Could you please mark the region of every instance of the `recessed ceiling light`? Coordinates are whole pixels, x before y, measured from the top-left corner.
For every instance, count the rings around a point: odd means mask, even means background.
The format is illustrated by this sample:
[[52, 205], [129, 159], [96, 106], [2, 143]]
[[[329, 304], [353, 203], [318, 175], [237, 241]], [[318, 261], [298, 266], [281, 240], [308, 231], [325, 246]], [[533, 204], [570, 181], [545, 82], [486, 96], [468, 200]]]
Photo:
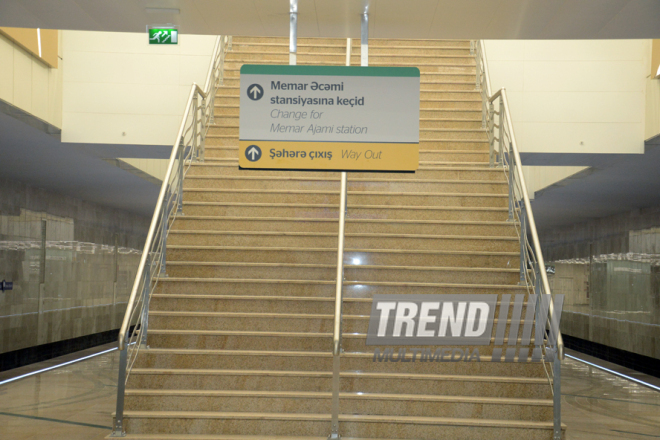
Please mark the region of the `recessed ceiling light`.
[[146, 13], [166, 13], [173, 14], [177, 15], [180, 14], [180, 9], [172, 8], [155, 8], [151, 7], [149, 8], [145, 8]]

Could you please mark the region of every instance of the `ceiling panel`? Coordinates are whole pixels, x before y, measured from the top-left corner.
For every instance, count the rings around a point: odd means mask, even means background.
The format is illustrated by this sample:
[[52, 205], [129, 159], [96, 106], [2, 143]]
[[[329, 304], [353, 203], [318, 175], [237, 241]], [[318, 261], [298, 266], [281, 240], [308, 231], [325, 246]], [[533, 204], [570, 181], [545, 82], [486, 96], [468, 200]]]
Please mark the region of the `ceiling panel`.
[[[546, 39], [660, 38], [660, 1], [654, 0], [460, 0], [299, 0], [299, 36], [341, 37], [359, 37], [360, 15], [366, 3], [370, 8], [370, 35], [379, 38]], [[179, 25], [181, 33], [280, 36], [288, 35], [288, 0], [0, 0], [0, 26], [140, 32], [149, 24], [175, 23]], [[179, 8], [180, 13], [147, 12], [147, 8]]]

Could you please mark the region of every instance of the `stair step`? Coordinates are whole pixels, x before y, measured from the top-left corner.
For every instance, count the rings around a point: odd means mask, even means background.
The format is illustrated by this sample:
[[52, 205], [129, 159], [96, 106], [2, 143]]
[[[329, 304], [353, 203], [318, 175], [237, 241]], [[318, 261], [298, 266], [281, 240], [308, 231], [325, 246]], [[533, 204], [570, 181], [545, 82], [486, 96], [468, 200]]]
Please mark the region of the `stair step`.
[[[479, 167], [479, 166], [462, 167], [458, 166], [421, 166], [415, 173], [397, 173], [398, 178], [453, 180], [484, 180], [505, 181], [506, 177], [502, 168], [492, 168], [488, 166]], [[278, 171], [264, 170], [243, 170], [239, 169], [237, 160], [229, 161], [209, 161], [200, 163], [196, 162], [192, 163], [188, 171], [188, 175], [212, 175], [217, 174], [229, 176], [235, 175], [254, 176], [276, 175]], [[309, 177], [327, 177], [333, 174], [326, 172], [304, 172]], [[373, 177], [373, 173], [351, 172], [351, 176], [358, 178], [364, 178]], [[469, 140], [470, 144], [479, 140]], [[395, 173], [383, 173], [385, 175], [390, 175]]]
[[[437, 235], [451, 235], [516, 236], [516, 223], [503, 221], [499, 222], [461, 222], [457, 221], [409, 220], [359, 219], [348, 219], [345, 225], [345, 233], [352, 233], [370, 232], [375, 233], [391, 233]], [[172, 225], [172, 230], [266, 231], [297, 232], [326, 232], [330, 233], [338, 231], [338, 220], [334, 218], [287, 218], [200, 216], [188, 215], [177, 217]]]
[[[456, 250], [479, 251], [505, 251], [512, 252], [519, 249], [518, 237], [461, 236], [457, 235], [386, 234], [382, 233], [351, 233], [345, 235], [346, 247], [361, 248], [393, 249]], [[169, 243], [177, 245], [214, 245], [237, 246], [268, 246], [281, 247], [286, 246], [307, 247], [333, 247], [337, 245], [337, 235], [332, 233], [282, 232], [260, 232], [197, 230], [172, 230], [169, 234]]]
[[[331, 347], [326, 351], [283, 351], [261, 350], [210, 350], [149, 348], [142, 351], [135, 364], [136, 368], [166, 368], [235, 369], [239, 367], [248, 370], [260, 370], [264, 368], [292, 371], [323, 371], [330, 372], [332, 368], [332, 356]], [[475, 374], [480, 376], [489, 375], [514, 377], [519, 376], [545, 378], [546, 373], [541, 363], [514, 363], [492, 362], [489, 355], [480, 355], [481, 361], [457, 362], [373, 362], [374, 353], [343, 353], [341, 360], [342, 369], [350, 371], [390, 372], [418, 374]], [[412, 361], [412, 352], [405, 355]], [[292, 315], [289, 320], [302, 318]], [[354, 331], [346, 329], [347, 333]], [[160, 317], [161, 312], [156, 316]]]
[[[413, 218], [421, 220], [465, 220], [472, 219], [476, 221], [504, 221], [508, 219], [508, 208], [476, 207], [468, 207], [452, 206], [448, 207], [432, 206], [399, 206], [377, 205], [363, 205], [351, 204], [349, 210], [349, 217], [356, 219], [408, 219]], [[265, 203], [217, 202], [183, 202], [184, 215], [208, 215], [247, 216], [254, 217], [263, 216], [267, 217], [276, 216], [284, 217], [296, 216], [314, 218], [338, 218], [338, 204]]]
[[[490, 252], [437, 251], [374, 249], [344, 249], [344, 264], [399, 265], [432, 266], [477, 267], [519, 267], [518, 252]], [[336, 263], [337, 248], [295, 248], [285, 247], [277, 248], [255, 247], [207, 246], [167, 245], [167, 261], [209, 261], [283, 263], [301, 263], [331, 264]]]
[[[227, 330], [195, 330], [154, 328], [149, 331], [148, 343], [151, 348], [167, 349], [254, 350], [261, 350], [317, 352], [328, 351], [332, 346], [332, 331], [323, 333], [315, 332], [259, 331], [241, 330], [237, 331]], [[345, 352], [364, 353], [373, 353], [374, 348], [366, 345], [366, 333], [345, 333], [342, 338], [342, 348]], [[480, 355], [491, 355], [493, 348], [488, 346], [479, 347]], [[523, 348], [520, 339], [513, 343], [506, 342], [509, 347]], [[398, 356], [399, 348], [407, 348], [402, 346], [390, 346]], [[534, 347], [528, 344], [526, 348], [530, 354]], [[291, 310], [300, 311], [293, 303]], [[334, 305], [330, 303], [331, 314]], [[209, 301], [199, 301], [200, 305]], [[434, 352], [438, 347], [431, 347]], [[273, 314], [279, 311], [273, 309]], [[410, 353], [410, 347], [406, 350]]]
[[[516, 284], [519, 280], [519, 269], [515, 268], [506, 269], [462, 267], [430, 267], [355, 265], [348, 264], [344, 266], [344, 280], [349, 281], [389, 281], [400, 282], [407, 281], [414, 282], [478, 284]], [[207, 278], [232, 278], [267, 279], [332, 280], [336, 278], [336, 264], [249, 263], [223, 262], [168, 262], [167, 267], [168, 276], [178, 277]]]
[[[278, 190], [283, 189], [338, 190], [341, 181], [334, 176], [328, 177], [266, 176], [243, 176], [197, 175], [187, 177], [184, 182], [184, 189], [210, 188], [215, 189], [264, 189]], [[366, 179], [353, 178], [348, 180], [348, 192], [365, 191], [422, 192], [466, 192], [508, 194], [508, 186], [506, 181], [460, 180], [451, 180], [378, 178]], [[434, 157], [442, 157], [446, 154], [435, 154]], [[488, 153], [483, 153], [485, 159]], [[210, 152], [207, 148], [207, 157]]]
[[[509, 398], [500, 398], [453, 396], [441, 396], [417, 394], [357, 393], [343, 392], [339, 395], [343, 413], [356, 414], [362, 412], [373, 415], [413, 416], [511, 420], [552, 420], [552, 400]], [[295, 412], [299, 414], [331, 412], [331, 392], [289, 391], [200, 390], [199, 390], [164, 389], [166, 390], [126, 390], [127, 410], [139, 408], [143, 411], [205, 411], [258, 412], [270, 413], [277, 412]]]
[[[224, 432], [228, 434], [259, 435], [288, 435], [291, 431], [304, 435], [324, 436], [329, 432], [330, 415], [309, 413], [305, 414], [256, 412], [174, 411], [125, 411], [127, 430], [138, 433], [144, 431], [155, 433], [188, 433], [194, 429], [206, 432]], [[339, 414], [339, 420], [344, 436], [367, 437], [390, 437], [423, 439], [512, 438], [547, 439], [552, 438], [553, 421], [542, 422], [515, 420], [454, 418], [411, 416], [372, 415], [355, 415]]]
[[[334, 295], [336, 282], [319, 280], [243, 279], [191, 278], [161, 277], [156, 287], [155, 291], [159, 293], [214, 294], [277, 295], [292, 295], [325, 297]], [[497, 294], [508, 293], [515, 294], [528, 292], [526, 286], [485, 284], [388, 282], [366, 282], [344, 282], [344, 297], [362, 297], [376, 293], [385, 294], [426, 294], [455, 293], [468, 294], [472, 293], [491, 294]]]
[[[333, 330], [334, 314], [332, 310], [327, 313], [303, 313], [291, 311], [286, 313], [262, 312], [223, 312], [176, 310], [150, 310], [150, 330], [185, 330], [189, 328], [193, 328], [199, 331], [288, 332], [293, 328], [300, 332], [309, 333], [325, 333], [330, 334]], [[369, 321], [369, 314], [352, 315], [344, 314], [343, 319], [343, 331], [347, 333], [367, 333]], [[266, 344], [255, 348], [255, 350], [269, 350], [279, 353], [290, 352], [303, 353], [320, 353], [331, 352], [331, 340], [321, 346], [323, 347], [307, 350], [301, 347], [295, 349]], [[369, 354], [373, 357], [374, 347], [365, 346], [364, 339], [353, 336], [356, 340], [351, 353], [364, 353]], [[483, 355], [491, 355], [493, 346], [479, 346], [479, 352]], [[238, 346], [236, 347], [217, 347], [217, 349], [225, 349], [232, 348], [239, 351], [249, 348]], [[177, 346], [180, 350], [194, 348]], [[506, 328], [510, 325], [510, 320], [507, 320]], [[211, 347], [202, 347], [200, 349], [207, 350]], [[237, 337], [245, 343], [245, 338]], [[397, 354], [399, 347], [394, 347]], [[498, 319], [493, 320], [497, 323]]]
[[[372, 392], [413, 393], [452, 396], [471, 396], [494, 397], [503, 396], [545, 399], [551, 397], [547, 378], [507, 377], [466, 375], [414, 374], [397, 372], [385, 373], [341, 371], [340, 376], [341, 390], [349, 392]], [[129, 379], [128, 389], [220, 389], [326, 391], [331, 388], [332, 373], [319, 371], [246, 370], [192, 369], [150, 369], [134, 368]]]
[[[412, 192], [364, 191], [347, 191], [348, 209], [354, 204], [361, 205], [384, 205], [388, 204], [402, 206], [443, 206], [504, 207], [508, 206], [508, 194], [476, 193], [460, 193]], [[315, 204], [339, 204], [339, 190], [283, 190], [251, 189], [186, 188], [183, 192], [183, 202], [229, 202], [264, 203], [273, 202]]]

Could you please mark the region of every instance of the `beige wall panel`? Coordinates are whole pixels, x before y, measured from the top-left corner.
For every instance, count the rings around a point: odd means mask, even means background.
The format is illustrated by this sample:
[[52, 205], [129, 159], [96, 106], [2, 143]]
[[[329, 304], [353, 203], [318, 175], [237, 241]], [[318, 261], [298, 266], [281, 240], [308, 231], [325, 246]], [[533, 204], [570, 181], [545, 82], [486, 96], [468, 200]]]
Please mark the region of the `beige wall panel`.
[[[57, 127], [62, 127], [62, 93], [63, 69], [54, 69], [7, 37], [0, 35], [0, 99], [5, 101]], [[55, 47], [55, 58], [58, 58], [59, 37]]]
[[[520, 150], [524, 152], [555, 153], [616, 153], [643, 154], [645, 135], [648, 131], [649, 107], [644, 111], [647, 91], [647, 77], [651, 62], [650, 40], [578, 40], [547, 41], [486, 41], [486, 50], [493, 92], [505, 86], [508, 92], [514, 128]], [[584, 167], [526, 167], [526, 177], [531, 194], [579, 172]], [[656, 119], [660, 129], [660, 111]]]
[[0, 34], [0, 99], [9, 102], [13, 102], [14, 90], [14, 71], [13, 67], [14, 63], [14, 47], [11, 41]]
[[64, 31], [62, 36], [63, 58], [66, 62], [64, 73], [64, 102], [62, 138], [64, 142], [172, 145], [179, 126], [188, 94], [193, 82], [204, 85], [212, 51], [215, 43], [216, 36], [180, 35], [178, 45], [167, 46], [149, 45], [146, 33], [116, 33], [73, 31]]
[[32, 98], [31, 113], [39, 118], [44, 120], [48, 119], [49, 113], [49, 68], [42, 66], [37, 63], [32, 63]]
[[31, 113], [32, 113], [32, 57], [21, 48], [15, 45], [14, 50], [14, 67], [13, 71], [14, 77], [14, 95], [12, 104]]

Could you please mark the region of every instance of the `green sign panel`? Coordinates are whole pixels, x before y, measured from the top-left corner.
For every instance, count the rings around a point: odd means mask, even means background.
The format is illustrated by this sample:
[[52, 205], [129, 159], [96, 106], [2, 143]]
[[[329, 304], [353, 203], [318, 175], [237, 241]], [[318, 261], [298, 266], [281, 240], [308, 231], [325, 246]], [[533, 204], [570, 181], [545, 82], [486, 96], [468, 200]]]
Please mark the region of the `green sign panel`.
[[168, 28], [163, 29], [159, 28], [152, 28], [148, 30], [149, 34], [149, 44], [178, 44], [178, 29]]

